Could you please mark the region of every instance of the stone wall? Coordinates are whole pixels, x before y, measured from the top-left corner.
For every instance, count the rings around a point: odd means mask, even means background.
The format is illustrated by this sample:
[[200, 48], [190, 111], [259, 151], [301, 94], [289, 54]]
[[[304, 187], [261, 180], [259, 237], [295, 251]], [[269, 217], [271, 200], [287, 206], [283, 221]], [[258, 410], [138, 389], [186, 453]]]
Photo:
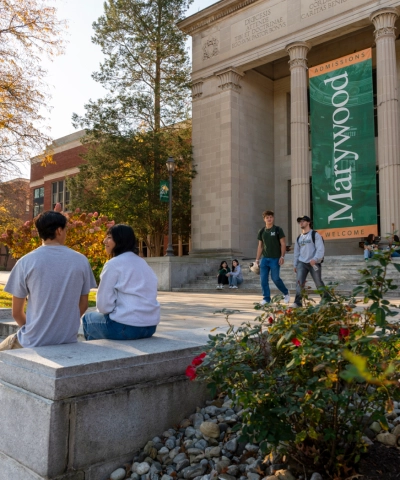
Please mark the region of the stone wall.
[[131, 460], [136, 452], [151, 438], [177, 423], [195, 410], [207, 398], [203, 384], [189, 382], [184, 375], [186, 367], [207, 341], [207, 336], [203, 329], [157, 334], [150, 339], [133, 341], [98, 341], [0, 352], [0, 424], [2, 428], [0, 439], [0, 480], [20, 479], [29, 480], [106, 480], [114, 469]]

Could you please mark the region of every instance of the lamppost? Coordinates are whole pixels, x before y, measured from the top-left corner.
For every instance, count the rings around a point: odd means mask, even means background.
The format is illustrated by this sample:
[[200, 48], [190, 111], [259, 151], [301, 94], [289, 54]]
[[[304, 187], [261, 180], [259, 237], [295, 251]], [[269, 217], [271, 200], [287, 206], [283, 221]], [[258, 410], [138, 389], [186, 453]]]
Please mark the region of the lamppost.
[[168, 245], [165, 256], [174, 256], [174, 253], [172, 243], [172, 175], [175, 169], [175, 162], [173, 157], [169, 157], [166, 163], [167, 168], [169, 175], [169, 226], [168, 241]]

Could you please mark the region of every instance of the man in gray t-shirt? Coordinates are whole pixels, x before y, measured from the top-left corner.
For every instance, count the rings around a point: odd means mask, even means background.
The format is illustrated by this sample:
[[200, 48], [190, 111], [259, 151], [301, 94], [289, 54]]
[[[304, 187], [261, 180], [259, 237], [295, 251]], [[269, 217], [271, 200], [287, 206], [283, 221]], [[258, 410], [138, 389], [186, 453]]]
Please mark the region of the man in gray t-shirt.
[[[4, 290], [13, 295], [12, 306], [12, 314], [14, 319], [20, 327], [18, 333], [7, 337], [0, 345], [0, 351], [15, 348], [63, 344], [76, 342], [81, 316], [87, 310], [89, 290], [97, 286], [89, 263], [85, 256], [68, 248], [64, 245], [67, 232], [66, 226], [67, 218], [59, 212], [48, 211], [41, 214], [35, 223], [43, 245], [21, 258], [14, 267]], [[26, 297], [28, 301], [25, 315], [24, 308]]]

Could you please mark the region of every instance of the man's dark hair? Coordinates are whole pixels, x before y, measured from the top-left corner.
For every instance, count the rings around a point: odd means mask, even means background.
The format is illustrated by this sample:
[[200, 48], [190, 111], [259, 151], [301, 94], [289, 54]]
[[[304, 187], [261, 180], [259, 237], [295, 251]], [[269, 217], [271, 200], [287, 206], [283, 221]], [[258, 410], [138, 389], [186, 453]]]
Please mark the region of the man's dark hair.
[[126, 252], [132, 252], [136, 254], [138, 253], [137, 242], [133, 229], [130, 226], [122, 224], [118, 224], [109, 228], [106, 235], [110, 235], [116, 244], [112, 251], [111, 256], [115, 257], [122, 254]]
[[274, 212], [271, 210], [267, 210], [262, 213], [262, 215], [264, 219], [266, 216], [274, 216]]
[[35, 225], [38, 232], [40, 238], [44, 240], [51, 239], [49, 240], [54, 240], [56, 236], [56, 230], [59, 228], [65, 229], [67, 221], [66, 217], [62, 214], [58, 212], [52, 211], [47, 211], [42, 213], [41, 213], [35, 221]]

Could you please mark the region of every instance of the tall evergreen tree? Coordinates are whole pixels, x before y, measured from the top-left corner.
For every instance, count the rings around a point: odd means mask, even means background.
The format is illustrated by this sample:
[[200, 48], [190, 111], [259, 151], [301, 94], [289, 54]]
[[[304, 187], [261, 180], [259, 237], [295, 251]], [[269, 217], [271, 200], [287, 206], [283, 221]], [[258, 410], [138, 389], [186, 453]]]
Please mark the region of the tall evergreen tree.
[[[104, 15], [95, 22], [93, 42], [101, 46], [105, 59], [97, 73], [93, 74], [93, 78], [104, 86], [108, 93], [105, 97], [97, 101], [91, 101], [85, 106], [86, 112], [83, 117], [73, 116], [74, 125], [84, 127], [87, 133], [85, 140], [90, 146], [86, 159], [87, 164], [79, 175], [69, 183], [76, 205], [85, 203], [87, 208], [98, 208], [109, 214], [112, 209], [118, 218], [133, 222], [133, 226], [151, 249], [153, 254], [159, 254], [160, 239], [166, 231], [168, 205], [160, 203], [159, 194], [160, 180], [167, 178], [165, 163], [168, 156], [176, 152], [178, 168], [174, 185], [174, 198], [187, 198], [187, 205], [181, 205], [180, 219], [174, 223], [174, 230], [181, 229], [183, 216], [190, 224], [190, 180], [193, 174], [191, 166], [190, 125], [188, 121], [190, 74], [189, 61], [185, 46], [185, 37], [175, 24], [182, 18], [191, 0], [107, 0]], [[113, 199], [102, 186], [108, 178], [108, 187], [111, 176], [115, 182], [118, 177], [118, 188], [114, 190]], [[145, 217], [146, 221], [140, 221], [138, 213]]]

